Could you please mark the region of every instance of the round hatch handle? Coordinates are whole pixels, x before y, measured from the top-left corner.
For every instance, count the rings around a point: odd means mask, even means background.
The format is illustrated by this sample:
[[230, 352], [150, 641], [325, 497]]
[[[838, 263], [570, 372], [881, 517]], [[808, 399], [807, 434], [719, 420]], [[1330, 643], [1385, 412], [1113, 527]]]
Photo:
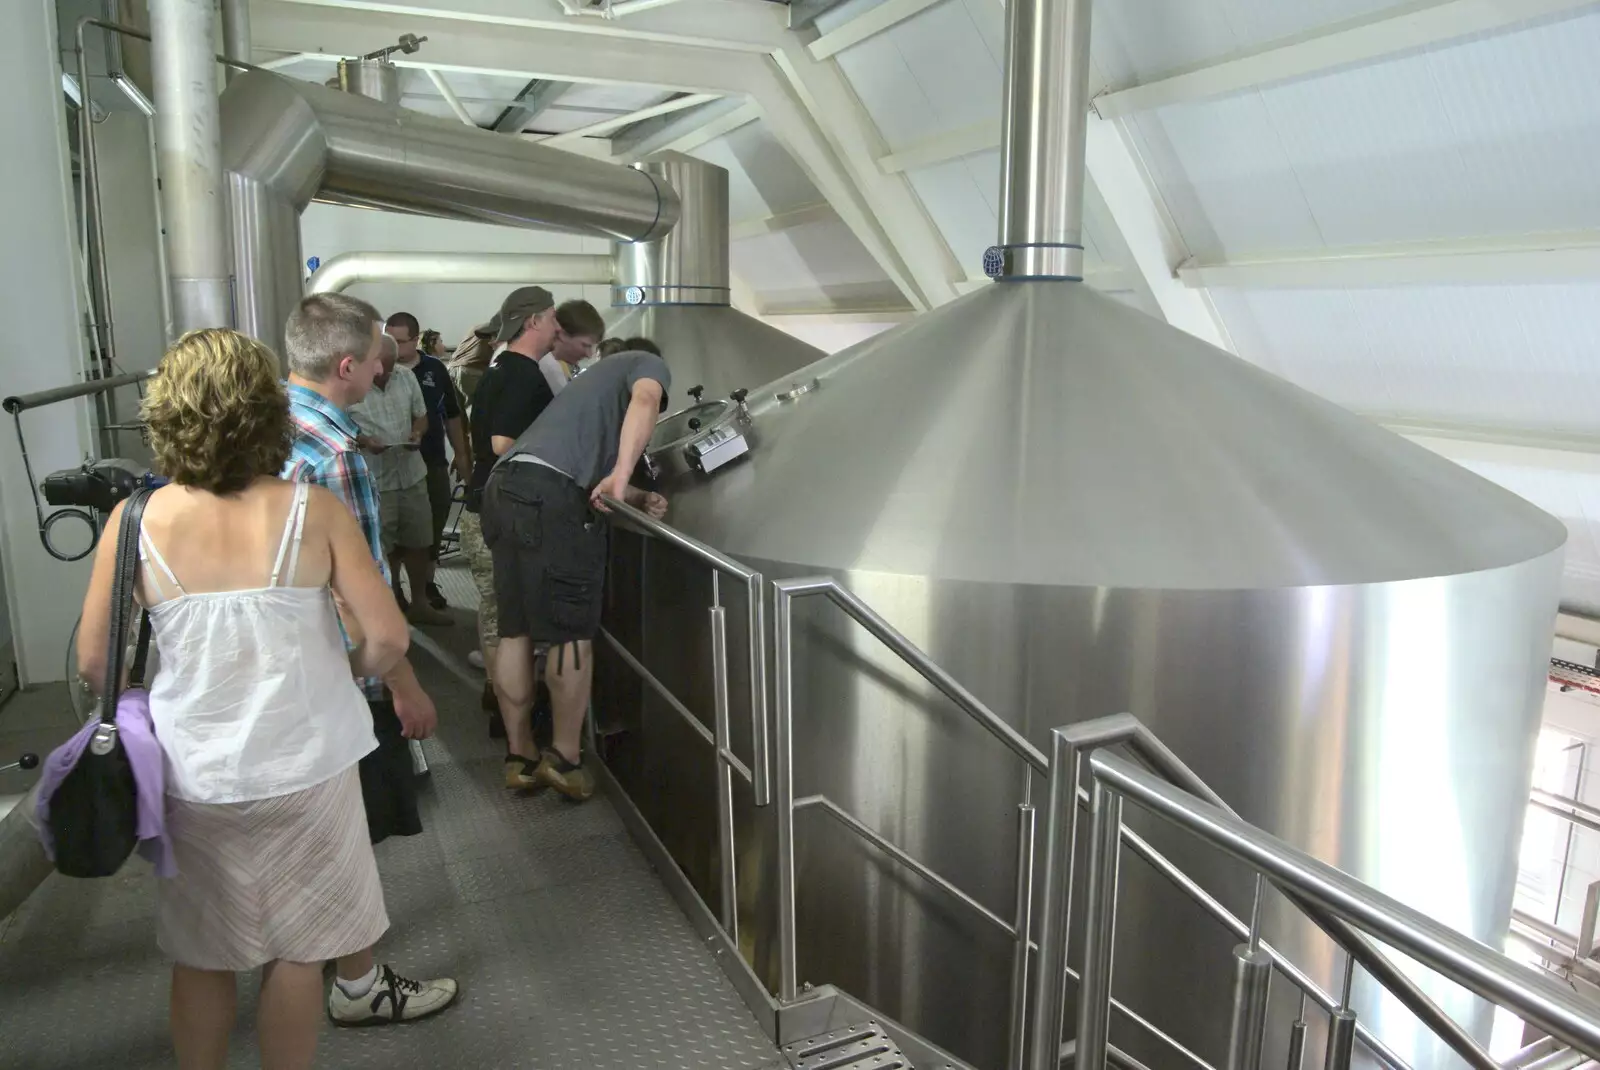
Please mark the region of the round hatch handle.
[[687, 392], [694, 400], [696, 404], [701, 402], [705, 387], [701, 384], [690, 388]]
[[697, 431], [701, 428], [702, 424], [699, 418], [695, 417], [691, 417], [687, 422], [687, 425], [690, 431]]
[[733, 391], [730, 395], [730, 399], [736, 404], [743, 405], [749, 393], [748, 388], [740, 388]]

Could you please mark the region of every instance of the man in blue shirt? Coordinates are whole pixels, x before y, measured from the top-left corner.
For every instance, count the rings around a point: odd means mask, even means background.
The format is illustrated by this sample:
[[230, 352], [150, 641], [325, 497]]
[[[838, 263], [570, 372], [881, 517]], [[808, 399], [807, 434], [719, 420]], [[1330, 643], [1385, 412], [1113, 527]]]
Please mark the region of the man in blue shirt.
[[[421, 456], [427, 467], [426, 486], [431, 510], [433, 527], [432, 560], [437, 561], [452, 499], [451, 462], [446, 453], [445, 443], [448, 434], [456, 477], [466, 483], [471, 477], [471, 456], [467, 448], [459, 402], [446, 367], [437, 357], [419, 352], [420, 324], [414, 315], [404, 311], [391, 314], [384, 329], [395, 340], [398, 350], [398, 363], [412, 371], [421, 387], [428, 412], [428, 426], [421, 443]], [[439, 587], [430, 579], [426, 584], [426, 598], [434, 610], [443, 610], [448, 603]]]

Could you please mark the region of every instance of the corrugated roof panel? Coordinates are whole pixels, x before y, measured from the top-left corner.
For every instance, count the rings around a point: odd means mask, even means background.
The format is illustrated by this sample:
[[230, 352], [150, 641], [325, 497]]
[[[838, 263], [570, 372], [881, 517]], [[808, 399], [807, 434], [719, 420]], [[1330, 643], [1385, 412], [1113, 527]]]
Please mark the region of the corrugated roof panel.
[[1337, 403], [1365, 413], [1468, 426], [1551, 433], [1600, 435], [1600, 314], [1600, 283], [1586, 282], [1565, 285], [1420, 287], [1341, 291], [1215, 291], [1214, 299], [1242, 355]]
[[1593, 56], [1600, 53], [1600, 13], [1244, 94], [1167, 108], [1135, 117], [1131, 124], [1192, 251], [1202, 255], [1600, 228], [1600, 197], [1594, 196], [1590, 177], [1600, 169], [1600, 87], [1592, 76]]
[[696, 149], [692, 155], [728, 170], [730, 178], [730, 219], [733, 223], [782, 213], [819, 203], [824, 199], [783, 145], [771, 133], [764, 123], [747, 124]]
[[756, 292], [887, 282], [883, 272], [842, 222], [826, 221], [738, 240], [731, 243], [730, 260], [734, 273]]

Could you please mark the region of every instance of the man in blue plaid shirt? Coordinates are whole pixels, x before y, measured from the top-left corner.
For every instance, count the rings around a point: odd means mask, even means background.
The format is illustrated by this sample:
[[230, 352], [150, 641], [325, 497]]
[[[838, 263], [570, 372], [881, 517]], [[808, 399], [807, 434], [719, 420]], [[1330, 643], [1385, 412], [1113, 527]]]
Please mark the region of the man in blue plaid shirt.
[[[320, 294], [304, 298], [286, 322], [286, 353], [290, 369], [288, 392], [292, 434], [291, 453], [282, 475], [285, 479], [319, 484], [334, 492], [351, 508], [381, 569], [388, 571], [381, 543], [379, 501], [376, 484], [357, 443], [358, 430], [347, 410], [368, 393], [380, 368], [382, 318], [370, 304], [341, 294]], [[391, 835], [416, 835], [422, 831], [408, 740], [427, 738], [436, 726], [436, 709], [405, 659], [386, 678], [362, 681], [372, 712], [378, 748], [361, 760], [359, 771], [371, 838], [375, 844]], [[445, 1009], [458, 994], [455, 980], [411, 981], [378, 964], [371, 949], [338, 960], [336, 980], [329, 997], [329, 1015], [337, 1025], [358, 1025], [415, 1020]]]

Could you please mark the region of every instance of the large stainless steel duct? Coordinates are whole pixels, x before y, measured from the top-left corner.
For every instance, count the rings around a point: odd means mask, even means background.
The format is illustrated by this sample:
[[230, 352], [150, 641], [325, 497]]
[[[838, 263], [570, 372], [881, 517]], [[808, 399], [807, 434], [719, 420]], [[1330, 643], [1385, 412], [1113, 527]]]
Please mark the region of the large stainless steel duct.
[[621, 240], [654, 241], [669, 232], [679, 218], [677, 194], [648, 174], [419, 114], [358, 96], [253, 70], [236, 79], [223, 96], [223, 154], [231, 200], [240, 329], [281, 348], [283, 321], [301, 294], [303, 280], [297, 217], [313, 197], [333, 202], [522, 227], [563, 230]]
[[[1006, 279], [774, 382], [700, 433], [737, 425], [751, 452], [707, 476], [680, 465], [664, 483], [674, 525], [774, 578], [822, 573], [840, 579], [1042, 749], [1053, 726], [1129, 711], [1143, 720], [1250, 821], [1472, 936], [1495, 944], [1507, 928], [1565, 538], [1560, 522], [1443, 458], [1074, 281], [1087, 10], [1078, 0], [1010, 0], [1006, 225], [985, 268]], [[1002, 917], [1011, 911], [1021, 764], [829, 604], [801, 603], [795, 623], [795, 792], [832, 799]], [[1011, 940], [813, 810], [797, 817], [799, 979], [839, 986], [982, 1068], [1005, 1061]], [[1129, 863], [1120, 894], [1115, 995], [1216, 1066], [1226, 1054], [1232, 936], [1149, 869]], [[596, 694], [621, 696], [626, 729], [610, 741], [615, 772], [714, 910], [719, 897], [712, 759], [700, 736], [610, 659]], [[704, 569], [653, 542], [643, 563], [623, 561], [644, 598], [610, 610], [610, 628], [709, 728], [713, 707]], [[777, 987], [774, 824], [742, 790], [736, 796], [744, 955]], [[1242, 870], [1130, 812], [1130, 821], [1238, 915], [1248, 918], [1254, 881]], [[1360, 981], [1354, 999], [1363, 1019], [1416, 1067], [1451, 1067], [1458, 1061], [1390, 997]], [[1343, 958], [1280, 897], [1267, 898], [1265, 936], [1332, 991]], [[743, 630], [728, 629], [734, 751], [747, 761]], [[1193, 1065], [1118, 1016], [1111, 1039], [1155, 1070]], [[1419, 977], [1432, 996], [1483, 1040], [1491, 1024], [1488, 1007], [1445, 982]], [[1274, 1000], [1264, 1065], [1282, 1065], [1294, 1000]], [[743, 620], [743, 605], [722, 585], [728, 620]]]
[[708, 398], [725, 398], [738, 388], [750, 389], [819, 359], [823, 352], [730, 307], [728, 179], [726, 170], [680, 153], [664, 151], [636, 164], [636, 168], [676, 190], [683, 206], [680, 224], [659, 241], [619, 243], [616, 247], [617, 274], [612, 304], [630, 310], [607, 331], [614, 337], [646, 336], [661, 347], [673, 375], [674, 405], [691, 387], [702, 386]]
[[225, 206], [215, 51], [215, 10], [213, 0], [152, 0], [150, 7], [154, 92], [156, 108], [155, 135], [164, 229], [175, 332], [180, 333], [197, 328], [234, 325], [230, 288], [227, 211]]
[[305, 285], [307, 293], [338, 292], [362, 282], [509, 283], [611, 285], [615, 276], [614, 258], [610, 255], [429, 252], [355, 252], [336, 255], [323, 262]]

